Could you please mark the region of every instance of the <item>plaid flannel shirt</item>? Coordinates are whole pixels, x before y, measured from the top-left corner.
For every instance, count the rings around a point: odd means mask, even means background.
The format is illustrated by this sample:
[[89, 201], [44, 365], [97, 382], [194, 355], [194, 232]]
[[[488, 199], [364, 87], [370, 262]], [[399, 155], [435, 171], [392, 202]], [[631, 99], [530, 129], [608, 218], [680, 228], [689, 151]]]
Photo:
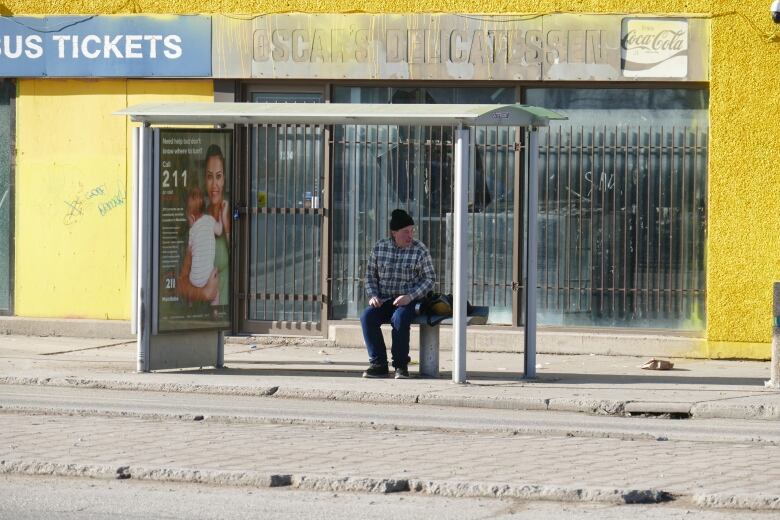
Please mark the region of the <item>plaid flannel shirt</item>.
[[414, 300], [422, 298], [433, 288], [435, 281], [435, 273], [431, 256], [425, 245], [421, 242], [415, 239], [408, 248], [399, 248], [390, 237], [378, 241], [374, 247], [368, 261], [365, 283], [369, 299], [373, 297], [384, 299], [407, 294]]

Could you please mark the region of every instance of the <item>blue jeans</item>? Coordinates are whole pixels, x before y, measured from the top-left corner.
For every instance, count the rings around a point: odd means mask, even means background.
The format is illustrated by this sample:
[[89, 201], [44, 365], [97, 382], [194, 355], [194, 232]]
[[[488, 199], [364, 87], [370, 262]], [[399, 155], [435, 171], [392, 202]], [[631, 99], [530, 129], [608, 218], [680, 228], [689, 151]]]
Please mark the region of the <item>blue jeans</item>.
[[361, 323], [364, 340], [367, 348], [370, 363], [387, 365], [387, 354], [384, 339], [380, 328], [382, 324], [390, 323], [392, 327], [392, 366], [397, 367], [406, 367], [411, 359], [409, 355], [410, 345], [410, 326], [416, 315], [414, 308], [416, 300], [405, 306], [395, 307], [391, 298], [380, 307], [376, 308], [370, 306], [364, 310], [361, 316]]

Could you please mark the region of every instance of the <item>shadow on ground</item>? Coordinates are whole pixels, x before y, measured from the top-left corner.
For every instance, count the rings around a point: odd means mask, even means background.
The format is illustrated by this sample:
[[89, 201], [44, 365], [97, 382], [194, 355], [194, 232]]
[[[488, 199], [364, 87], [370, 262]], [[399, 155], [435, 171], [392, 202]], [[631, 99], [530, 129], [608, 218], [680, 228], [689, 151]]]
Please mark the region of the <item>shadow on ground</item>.
[[[673, 369], [662, 373], [644, 374], [623, 374], [546, 372], [537, 374], [537, 379], [523, 379], [523, 371], [467, 371], [467, 379], [475, 382], [488, 381], [521, 382], [525, 384], [545, 384], [602, 386], [606, 387], [628, 385], [674, 385], [755, 387], [763, 390], [765, 378], [718, 376], [693, 376], [688, 369]], [[288, 377], [345, 378], [360, 378], [367, 363], [357, 362], [336, 362], [324, 366], [320, 363], [314, 362], [308, 363], [300, 361], [261, 361], [226, 361], [226, 368], [218, 369], [182, 370], [176, 372], [187, 374], [205, 374], [241, 376]], [[411, 365], [410, 369], [413, 378], [431, 379], [419, 377], [417, 365]], [[445, 380], [451, 379], [451, 371], [442, 371], [438, 379]], [[240, 365], [261, 365], [268, 368], [244, 368]], [[281, 366], [293, 366], [297, 368], [277, 368]]]

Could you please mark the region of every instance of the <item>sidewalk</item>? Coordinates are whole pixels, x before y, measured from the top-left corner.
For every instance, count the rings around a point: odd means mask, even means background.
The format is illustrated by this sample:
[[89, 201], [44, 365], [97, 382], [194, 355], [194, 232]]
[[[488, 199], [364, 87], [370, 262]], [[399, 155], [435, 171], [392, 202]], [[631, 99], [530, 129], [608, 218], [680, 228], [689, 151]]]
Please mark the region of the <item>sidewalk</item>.
[[[113, 340], [55, 337], [0, 336], [0, 384], [21, 384], [171, 391], [356, 401], [408, 403], [472, 407], [583, 412], [614, 415], [667, 414], [678, 417], [780, 420], [780, 392], [766, 389], [763, 382], [769, 379], [770, 362], [675, 359], [673, 371], [649, 371], [638, 368], [647, 358], [620, 356], [538, 354], [536, 380], [522, 380], [523, 354], [469, 352], [467, 356], [468, 384], [460, 385], [450, 382], [451, 351], [441, 351], [441, 379], [364, 379], [360, 376], [367, 363], [363, 349], [334, 347], [323, 340], [301, 340], [286, 338], [229, 338], [225, 348], [225, 369], [181, 370], [142, 374], [136, 372], [136, 343]], [[416, 364], [409, 367], [413, 377], [417, 372]]]

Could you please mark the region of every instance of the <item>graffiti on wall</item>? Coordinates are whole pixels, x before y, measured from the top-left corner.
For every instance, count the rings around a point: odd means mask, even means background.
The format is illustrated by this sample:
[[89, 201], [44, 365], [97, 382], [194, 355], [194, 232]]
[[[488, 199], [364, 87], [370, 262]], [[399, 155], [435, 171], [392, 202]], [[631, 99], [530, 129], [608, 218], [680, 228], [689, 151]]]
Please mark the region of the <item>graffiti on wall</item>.
[[123, 185], [119, 184], [114, 188], [108, 188], [106, 183], [89, 187], [85, 189], [80, 189], [74, 194], [63, 201], [66, 209], [63, 221], [66, 227], [81, 222], [84, 218], [95, 217], [106, 217], [116, 209], [125, 205], [126, 201], [126, 191]]

